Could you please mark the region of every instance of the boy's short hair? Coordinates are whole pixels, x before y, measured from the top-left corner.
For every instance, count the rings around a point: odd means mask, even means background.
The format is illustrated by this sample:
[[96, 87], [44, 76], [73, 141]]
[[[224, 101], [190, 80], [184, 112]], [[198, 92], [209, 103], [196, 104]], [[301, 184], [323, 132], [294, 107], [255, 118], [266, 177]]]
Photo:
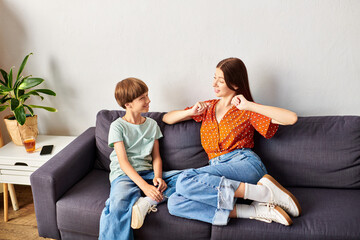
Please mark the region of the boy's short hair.
[[128, 103], [132, 102], [132, 101], [148, 91], [148, 87], [147, 86], [142, 80], [136, 78], [130, 77], [132, 78], [127, 78], [117, 83], [115, 90], [115, 98], [118, 103], [122, 108], [126, 109], [125, 104]]

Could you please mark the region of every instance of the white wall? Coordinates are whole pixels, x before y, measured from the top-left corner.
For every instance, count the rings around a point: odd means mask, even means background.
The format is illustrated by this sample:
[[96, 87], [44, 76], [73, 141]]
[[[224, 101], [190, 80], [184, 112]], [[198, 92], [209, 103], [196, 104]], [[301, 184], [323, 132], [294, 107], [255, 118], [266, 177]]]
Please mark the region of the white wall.
[[[42, 0], [23, 1], [19, 0], [0, 0], [0, 67], [7, 69], [14, 65], [18, 68], [23, 57], [30, 52], [34, 52], [24, 72], [47, 79], [44, 86], [53, 89], [58, 95], [54, 98], [47, 98], [42, 104], [58, 108], [58, 113], [49, 113], [43, 110], [35, 111], [39, 116], [39, 129], [42, 134], [78, 135], [90, 126], [94, 126], [96, 113], [102, 109], [119, 109], [113, 96], [115, 84], [124, 78], [132, 76], [142, 79], [148, 84], [152, 101], [150, 111], [167, 111], [188, 106], [199, 100], [214, 98], [211, 84], [215, 66], [222, 59], [233, 56], [243, 59], [248, 69], [252, 91], [256, 102], [293, 109], [301, 116], [316, 115], [360, 115], [360, 0], [275, 0], [271, 1], [237, 0], [216, 1], [212, 0], [141, 0], [137, 1], [97, 0], [52, 1]], [[40, 99], [32, 102], [40, 105]]]

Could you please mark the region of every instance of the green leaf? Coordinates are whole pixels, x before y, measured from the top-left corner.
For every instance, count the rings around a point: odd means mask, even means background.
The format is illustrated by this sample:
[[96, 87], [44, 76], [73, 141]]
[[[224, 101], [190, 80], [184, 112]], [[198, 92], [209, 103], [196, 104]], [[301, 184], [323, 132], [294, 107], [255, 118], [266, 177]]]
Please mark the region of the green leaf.
[[4, 106], [0, 106], [0, 112], [3, 111], [7, 108], [8, 108], [8, 105], [2, 105]]
[[53, 96], [56, 96], [56, 93], [51, 90], [47, 89], [35, 89], [37, 90], [33, 90], [28, 93], [35, 91], [33, 92], [41, 93]]
[[12, 98], [11, 101], [11, 111], [15, 111], [15, 110], [19, 105], [20, 103], [18, 99]]
[[7, 86], [10, 88], [12, 88], [12, 80], [13, 76], [12, 69], [11, 67], [8, 77], [8, 81]]
[[24, 107], [26, 107], [29, 111], [31, 114], [32, 117], [34, 114], [34, 112], [32, 108], [27, 105], [24, 105]]
[[20, 96], [24, 95], [25, 91], [23, 90], [18, 90], [18, 97], [22, 97]]
[[7, 72], [2, 69], [0, 69], [0, 71], [3, 77], [4, 81], [1, 81], [1, 83], [5, 86], [7, 86], [8, 79], [8, 75]]
[[18, 89], [19, 85], [25, 81], [27, 79], [33, 75], [29, 75], [23, 78], [22, 77], [15, 82], [13, 89]]
[[[19, 95], [19, 99], [23, 100], [23, 102], [32, 95], [34, 95], [40, 97], [42, 101], [43, 99], [45, 98], [40, 95], [35, 91], [31, 91], [27, 93], [22, 95]], [[23, 91], [22, 89], [21, 91]]]
[[32, 53], [31, 53], [27, 55], [24, 59], [19, 69], [16, 80], [18, 80], [20, 76], [20, 75], [22, 72], [25, 66], [30, 55], [34, 54]]
[[29, 105], [29, 107], [34, 108], [41, 108], [51, 112], [57, 112], [57, 109], [49, 107], [34, 105]]
[[26, 79], [20, 84], [19, 89], [22, 89], [23, 90], [31, 88], [36, 86], [40, 84], [45, 80], [41, 78], [29, 78], [27, 79]]
[[0, 91], [5, 92], [10, 92], [14, 89], [10, 88], [9, 88], [5, 86], [0, 85]]
[[22, 125], [25, 123], [26, 119], [26, 115], [25, 111], [24, 106], [21, 105], [13, 111], [16, 119], [19, 124]]
[[12, 99], [6, 95], [6, 97], [5, 95], [2, 99], [1, 97], [0, 104], [3, 104], [7, 101]]

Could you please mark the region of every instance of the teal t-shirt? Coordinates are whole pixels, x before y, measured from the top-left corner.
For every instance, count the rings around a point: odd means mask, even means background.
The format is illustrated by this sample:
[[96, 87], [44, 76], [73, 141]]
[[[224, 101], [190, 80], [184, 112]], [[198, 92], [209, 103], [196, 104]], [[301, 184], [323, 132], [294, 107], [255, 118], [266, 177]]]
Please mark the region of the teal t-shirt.
[[[146, 118], [145, 122], [139, 125], [133, 124], [126, 121], [120, 117], [111, 123], [109, 133], [108, 139], [108, 143], [109, 147], [114, 148], [114, 143], [122, 141], [124, 144], [128, 160], [133, 167], [137, 172], [147, 170], [152, 170], [152, 158], [151, 154], [153, 149], [154, 141], [162, 137], [161, 131], [156, 121], [150, 118]], [[111, 164], [110, 162], [110, 169], [111, 171], [109, 177], [111, 182], [115, 179], [120, 176], [127, 175], [121, 170], [115, 150], [114, 149], [110, 155]]]

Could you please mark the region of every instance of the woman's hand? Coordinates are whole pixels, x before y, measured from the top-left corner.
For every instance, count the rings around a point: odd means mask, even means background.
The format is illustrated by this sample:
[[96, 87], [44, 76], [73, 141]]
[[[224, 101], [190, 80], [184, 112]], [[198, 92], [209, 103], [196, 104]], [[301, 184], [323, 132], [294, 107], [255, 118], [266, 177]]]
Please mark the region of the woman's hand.
[[166, 190], [167, 186], [166, 182], [161, 178], [159, 177], [155, 177], [153, 180], [154, 186], [157, 186], [157, 189], [162, 193]]
[[248, 110], [249, 104], [250, 102], [241, 94], [239, 95], [237, 95], [232, 99], [231, 104], [232, 104], [240, 110]]
[[208, 103], [204, 102], [198, 102], [190, 109], [190, 113], [192, 116], [201, 115], [208, 107], [209, 106]]
[[161, 202], [163, 200], [163, 196], [162, 194], [156, 187], [149, 184], [146, 185], [141, 189], [147, 197], [149, 197], [153, 200], [158, 201], [156, 202]]

